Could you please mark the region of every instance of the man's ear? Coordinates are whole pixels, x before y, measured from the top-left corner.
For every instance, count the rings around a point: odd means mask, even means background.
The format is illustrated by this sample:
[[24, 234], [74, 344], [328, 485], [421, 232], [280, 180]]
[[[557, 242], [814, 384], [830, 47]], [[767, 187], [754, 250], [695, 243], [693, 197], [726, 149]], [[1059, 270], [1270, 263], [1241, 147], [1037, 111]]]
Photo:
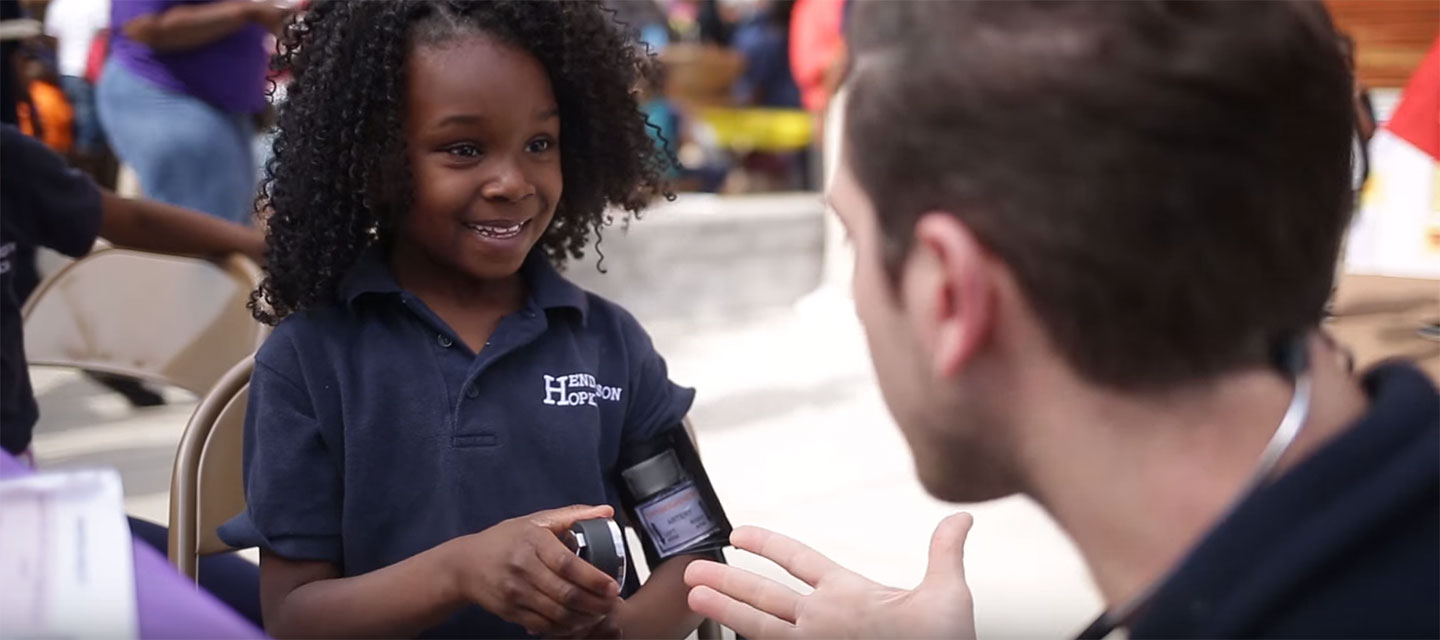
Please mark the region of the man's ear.
[[907, 261], [903, 286], [911, 319], [929, 352], [934, 374], [943, 378], [954, 377], [970, 362], [990, 333], [994, 319], [994, 288], [992, 266], [986, 250], [966, 225], [956, 216], [941, 211], [921, 215], [914, 228], [914, 240], [911, 259]]

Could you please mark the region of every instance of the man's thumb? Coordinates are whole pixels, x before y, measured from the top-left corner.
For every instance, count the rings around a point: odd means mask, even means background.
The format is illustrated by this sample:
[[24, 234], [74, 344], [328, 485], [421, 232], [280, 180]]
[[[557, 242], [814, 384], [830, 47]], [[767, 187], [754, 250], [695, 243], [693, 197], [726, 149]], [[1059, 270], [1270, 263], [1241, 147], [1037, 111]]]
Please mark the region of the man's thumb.
[[567, 532], [577, 521], [600, 518], [612, 518], [614, 514], [614, 508], [608, 505], [591, 506], [587, 505], [571, 505], [565, 507], [538, 512], [532, 515], [532, 521], [539, 526], [544, 527], [558, 534]]
[[961, 512], [948, 517], [938, 525], [933, 535], [930, 547], [928, 566], [923, 584], [944, 584], [965, 586], [964, 557], [964, 546], [973, 523], [972, 514]]

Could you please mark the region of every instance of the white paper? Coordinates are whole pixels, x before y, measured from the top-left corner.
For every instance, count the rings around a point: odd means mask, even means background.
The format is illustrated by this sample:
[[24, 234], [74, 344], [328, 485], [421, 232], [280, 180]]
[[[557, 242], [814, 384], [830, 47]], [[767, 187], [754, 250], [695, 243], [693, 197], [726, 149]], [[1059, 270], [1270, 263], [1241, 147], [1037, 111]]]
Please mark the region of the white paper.
[[138, 630], [132, 544], [123, 506], [120, 476], [111, 469], [41, 474], [0, 480], [0, 638], [136, 638]]

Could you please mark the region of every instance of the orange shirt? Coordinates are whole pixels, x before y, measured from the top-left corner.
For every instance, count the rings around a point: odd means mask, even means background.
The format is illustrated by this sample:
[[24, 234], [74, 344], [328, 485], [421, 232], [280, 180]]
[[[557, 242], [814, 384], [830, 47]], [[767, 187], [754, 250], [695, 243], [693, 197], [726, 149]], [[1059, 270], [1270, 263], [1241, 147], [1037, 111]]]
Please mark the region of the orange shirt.
[[[74, 112], [60, 88], [53, 84], [37, 80], [27, 86], [31, 101], [38, 112], [43, 131], [42, 141], [57, 153], [66, 154], [72, 150], [73, 142]], [[34, 118], [26, 104], [20, 104], [18, 111], [20, 129], [25, 134], [35, 136]]]

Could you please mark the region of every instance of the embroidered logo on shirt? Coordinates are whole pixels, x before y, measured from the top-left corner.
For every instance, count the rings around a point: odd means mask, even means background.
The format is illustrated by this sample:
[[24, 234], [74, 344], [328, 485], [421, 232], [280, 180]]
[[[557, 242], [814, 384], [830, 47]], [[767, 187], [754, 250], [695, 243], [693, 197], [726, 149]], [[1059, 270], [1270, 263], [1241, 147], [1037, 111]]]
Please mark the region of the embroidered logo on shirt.
[[620, 400], [623, 388], [600, 385], [593, 375], [581, 373], [567, 375], [557, 376], [543, 375], [544, 383], [544, 404], [558, 406], [578, 406], [582, 405], [597, 406], [596, 399], [616, 402]]

